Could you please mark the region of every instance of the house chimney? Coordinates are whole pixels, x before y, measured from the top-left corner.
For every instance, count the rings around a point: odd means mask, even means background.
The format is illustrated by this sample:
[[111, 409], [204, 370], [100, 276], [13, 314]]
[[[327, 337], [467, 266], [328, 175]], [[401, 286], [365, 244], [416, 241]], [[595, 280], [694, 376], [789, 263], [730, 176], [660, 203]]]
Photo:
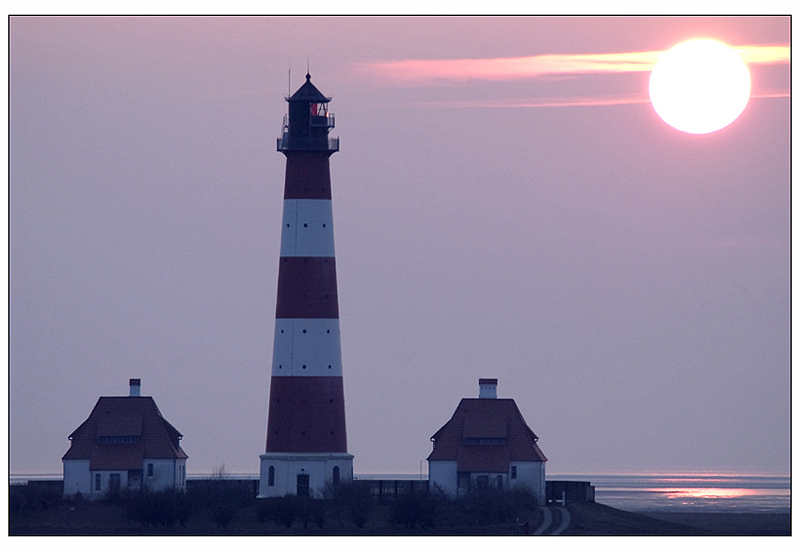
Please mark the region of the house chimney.
[[479, 381], [479, 399], [497, 399], [497, 394], [496, 390], [497, 386], [497, 379], [492, 379], [481, 378]]
[[136, 397], [140, 396], [140, 387], [141, 383], [140, 379], [129, 379], [130, 391], [130, 397]]

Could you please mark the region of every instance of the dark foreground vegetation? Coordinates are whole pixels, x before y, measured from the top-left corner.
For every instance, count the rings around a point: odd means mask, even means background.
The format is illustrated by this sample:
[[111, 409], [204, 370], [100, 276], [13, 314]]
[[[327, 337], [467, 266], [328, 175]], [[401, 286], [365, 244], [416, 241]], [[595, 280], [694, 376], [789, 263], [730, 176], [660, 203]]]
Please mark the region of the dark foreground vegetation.
[[[303, 497], [255, 499], [252, 486], [235, 480], [210, 480], [194, 483], [187, 492], [112, 492], [102, 500], [62, 499], [60, 489], [34, 485], [11, 485], [9, 496], [9, 535], [514, 535], [525, 534], [524, 524], [527, 520], [531, 534], [543, 522], [543, 516], [533, 497], [525, 492], [487, 492], [456, 501], [446, 499], [437, 494], [417, 493], [403, 495], [396, 499], [379, 501], [371, 496], [367, 487], [354, 482], [327, 489], [323, 498], [314, 500]], [[564, 535], [790, 535], [790, 514], [660, 514], [643, 515], [619, 510], [595, 503], [568, 504], [572, 520]]]
[[523, 531], [522, 525], [526, 520], [534, 529], [543, 519], [533, 495], [523, 492], [502, 492], [486, 493], [458, 501], [448, 500], [436, 494], [416, 493], [385, 501], [374, 500], [366, 486], [353, 482], [328, 488], [320, 500], [296, 496], [268, 499], [256, 499], [251, 487], [234, 480], [209, 480], [191, 486], [187, 492], [111, 492], [102, 500], [62, 499], [59, 491], [28, 485], [10, 486], [10, 535], [512, 535]]

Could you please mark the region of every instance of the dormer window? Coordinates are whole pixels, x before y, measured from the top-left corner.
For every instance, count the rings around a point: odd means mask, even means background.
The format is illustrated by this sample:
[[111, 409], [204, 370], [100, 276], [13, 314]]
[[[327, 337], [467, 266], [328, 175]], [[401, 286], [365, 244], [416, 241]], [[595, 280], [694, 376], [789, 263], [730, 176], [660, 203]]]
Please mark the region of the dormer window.
[[464, 445], [506, 445], [506, 438], [483, 438], [469, 437], [464, 439]]
[[98, 436], [98, 443], [102, 444], [117, 443], [138, 443], [141, 438], [137, 435], [128, 435], [126, 436], [115, 435], [111, 436]]

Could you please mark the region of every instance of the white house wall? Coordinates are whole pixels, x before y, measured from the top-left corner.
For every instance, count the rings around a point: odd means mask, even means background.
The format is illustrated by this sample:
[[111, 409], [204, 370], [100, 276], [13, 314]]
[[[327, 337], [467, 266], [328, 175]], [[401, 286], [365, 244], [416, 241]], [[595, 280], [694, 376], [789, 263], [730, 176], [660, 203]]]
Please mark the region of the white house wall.
[[[150, 490], [155, 491], [173, 487], [180, 490], [185, 489], [185, 459], [145, 459], [143, 466], [142, 480], [145, 486]], [[149, 464], [153, 464], [153, 476], [149, 475]], [[184, 466], [183, 471], [180, 466]]]
[[90, 496], [92, 482], [89, 469], [90, 459], [78, 459], [76, 460], [63, 460], [64, 478], [64, 496], [80, 493], [85, 496]]
[[[87, 498], [98, 498], [104, 495], [109, 489], [110, 474], [120, 474], [120, 489], [129, 487], [128, 470], [90, 470], [90, 459], [80, 459], [78, 460], [64, 460], [64, 496], [73, 495], [79, 492]], [[143, 464], [141, 480], [148, 489], [156, 491], [174, 487], [179, 490], [185, 490], [185, 459], [146, 459]], [[100, 474], [100, 489], [95, 489], [96, 474]], [[153, 475], [148, 477], [148, 464], [153, 464]], [[139, 490], [139, 484], [135, 483], [136, 489]]]
[[[477, 477], [483, 475], [490, 477], [488, 483], [491, 488], [497, 488], [497, 476], [503, 476], [503, 488], [526, 489], [535, 495], [541, 504], [545, 504], [546, 499], [545, 490], [545, 464], [541, 462], [518, 462], [512, 461], [509, 468], [516, 467], [516, 479], [511, 477], [511, 470], [507, 473], [474, 472], [470, 474], [470, 481], [473, 489], [477, 488]], [[438, 487], [450, 497], [457, 497], [458, 482], [457, 461], [429, 461], [429, 489], [433, 491]]]
[[525, 488], [534, 494], [539, 500], [541, 504], [545, 504], [545, 464], [542, 462], [516, 462], [512, 461], [511, 466], [517, 468], [517, 475], [516, 479], [511, 479], [511, 474], [508, 475], [509, 488]]
[[429, 488], [432, 492], [438, 487], [446, 494], [450, 496], [456, 496], [457, 488], [457, 461], [429, 461]]

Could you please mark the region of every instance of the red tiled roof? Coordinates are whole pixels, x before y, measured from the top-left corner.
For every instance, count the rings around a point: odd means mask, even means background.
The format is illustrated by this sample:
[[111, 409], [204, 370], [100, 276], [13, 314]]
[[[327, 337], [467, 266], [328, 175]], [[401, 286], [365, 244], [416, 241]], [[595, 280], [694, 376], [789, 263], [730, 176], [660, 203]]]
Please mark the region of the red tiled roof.
[[90, 463], [90, 470], [129, 470], [142, 469], [144, 460], [144, 445], [141, 443], [110, 443], [106, 444], [95, 444], [92, 448]]
[[458, 447], [457, 460], [457, 471], [472, 472], [508, 472], [510, 463], [510, 445], [472, 445]]
[[101, 414], [98, 420], [98, 429], [97, 433], [98, 437], [127, 436], [141, 436], [143, 417], [140, 413], [117, 410]]
[[508, 420], [506, 416], [487, 416], [483, 413], [478, 411], [467, 411], [464, 416], [463, 437], [468, 438], [506, 438], [508, 429]]
[[[429, 461], [444, 460], [458, 462], [458, 471], [475, 472], [479, 471], [492, 472], [507, 472], [511, 461], [548, 461], [537, 444], [538, 437], [527, 425], [513, 399], [462, 399], [450, 420], [433, 435], [434, 449], [428, 458]], [[465, 438], [496, 440], [505, 444], [465, 444]]]
[[[71, 446], [62, 459], [90, 459], [90, 469], [141, 469], [145, 458], [164, 458], [168, 459], [187, 458], [185, 452], [181, 449], [179, 440], [182, 436], [160, 413], [152, 397], [100, 397], [89, 417], [70, 435]], [[101, 442], [103, 437], [107, 438], [122, 437], [138, 438], [138, 442]]]

